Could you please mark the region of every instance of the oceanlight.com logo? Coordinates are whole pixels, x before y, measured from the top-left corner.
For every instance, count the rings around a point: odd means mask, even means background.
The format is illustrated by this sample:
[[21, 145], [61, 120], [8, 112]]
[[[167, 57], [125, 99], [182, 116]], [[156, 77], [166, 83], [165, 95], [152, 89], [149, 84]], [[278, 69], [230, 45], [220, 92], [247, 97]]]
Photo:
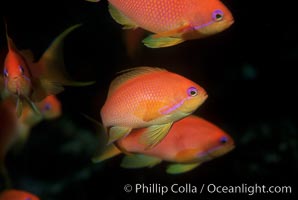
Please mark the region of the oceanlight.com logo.
[[292, 194], [292, 186], [276, 186], [260, 185], [256, 184], [252, 185], [245, 184], [237, 185], [222, 185], [210, 184], [194, 185], [189, 183], [183, 184], [179, 184], [175, 183], [171, 185], [164, 185], [157, 183], [147, 184], [139, 183], [134, 184], [127, 184], [124, 186], [124, 190], [126, 193], [145, 194], [155, 194], [164, 195], [168, 193], [177, 194], [198, 194], [207, 193], [211, 194], [215, 193], [220, 194], [245, 194], [249, 195], [262, 194]]

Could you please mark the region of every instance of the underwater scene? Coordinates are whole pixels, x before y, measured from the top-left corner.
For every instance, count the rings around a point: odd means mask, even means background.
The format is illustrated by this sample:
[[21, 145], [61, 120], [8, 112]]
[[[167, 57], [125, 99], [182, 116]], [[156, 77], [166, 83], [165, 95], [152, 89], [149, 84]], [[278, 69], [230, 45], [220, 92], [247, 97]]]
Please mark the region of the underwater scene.
[[298, 87], [296, 68], [298, 64], [298, 32], [296, 17], [296, 7], [289, 2], [220, 0], [93, 0], [13, 1], [5, 0], [0, 3], [0, 127], [0, 200], [80, 200], [103, 199], [111, 200], [164, 199], [297, 199], [298, 139], [298, 119], [297, 115]]

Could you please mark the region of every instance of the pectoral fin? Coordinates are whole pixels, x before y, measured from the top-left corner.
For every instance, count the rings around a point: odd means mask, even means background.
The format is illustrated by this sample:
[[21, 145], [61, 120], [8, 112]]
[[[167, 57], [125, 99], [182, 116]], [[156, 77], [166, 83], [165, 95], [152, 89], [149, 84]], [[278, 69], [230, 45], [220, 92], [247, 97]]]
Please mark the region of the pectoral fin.
[[16, 108], [16, 112], [18, 119], [21, 115], [23, 110], [23, 102], [21, 98], [19, 97], [17, 99]]
[[134, 29], [138, 27], [132, 20], [127, 17], [113, 6], [112, 4], [109, 4], [109, 11], [113, 19], [118, 23], [124, 26], [123, 29]]
[[166, 172], [169, 174], [178, 174], [187, 172], [195, 168], [201, 164], [199, 163], [192, 163], [188, 164], [171, 164], [167, 167]]
[[170, 122], [170, 123], [158, 125], [153, 125], [147, 128], [145, 132], [143, 133], [141, 137], [140, 142], [146, 145], [147, 145], [147, 149], [154, 147], [156, 145], [164, 139], [164, 138], [168, 133], [173, 123], [174, 122]]
[[140, 154], [136, 154], [132, 155], [128, 155], [123, 158], [121, 165], [121, 167], [126, 168], [139, 168], [148, 167], [152, 167], [160, 163], [162, 160], [158, 158], [144, 155]]
[[99, 155], [95, 156], [92, 158], [92, 162], [95, 163], [101, 162], [105, 160], [113, 157], [117, 155], [121, 154], [121, 152], [115, 145], [111, 144], [109, 145], [108, 145], [106, 149], [101, 153]]
[[24, 98], [30, 107], [37, 115], [41, 115], [41, 114], [39, 110], [36, 106], [28, 97], [24, 96]]
[[129, 133], [130, 133], [132, 129], [127, 127], [111, 127], [109, 130], [109, 132], [108, 145], [125, 136]]
[[181, 38], [177, 37], [162, 37], [154, 38], [153, 36], [149, 36], [143, 40], [144, 45], [150, 48], [159, 48], [173, 46], [183, 42], [185, 41]]

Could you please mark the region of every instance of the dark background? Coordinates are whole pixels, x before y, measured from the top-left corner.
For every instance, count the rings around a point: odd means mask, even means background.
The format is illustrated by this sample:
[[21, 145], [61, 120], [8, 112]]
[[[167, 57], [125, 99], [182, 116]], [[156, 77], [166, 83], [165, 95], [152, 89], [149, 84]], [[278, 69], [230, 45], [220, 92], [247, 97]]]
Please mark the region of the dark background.
[[[230, 9], [235, 19], [233, 26], [224, 32], [206, 39], [189, 41], [173, 47], [158, 49], [150, 49], [140, 44], [134, 56], [128, 56], [123, 38], [123, 30], [110, 16], [107, 9], [107, 2], [103, 0], [99, 3], [90, 3], [83, 0], [70, 1], [11, 1], [1, 1], [0, 12], [7, 22], [9, 34], [14, 40], [19, 49], [31, 49], [37, 59], [57, 35], [70, 26], [79, 23], [84, 24], [65, 39], [65, 63], [68, 71], [75, 80], [96, 80], [97, 84], [87, 87], [67, 87], [65, 91], [57, 96], [63, 104], [63, 115], [55, 120], [42, 122], [33, 129], [26, 147], [20, 152], [10, 151], [7, 158], [7, 166], [15, 188], [29, 191], [38, 195], [43, 200], [125, 199], [158, 198], [166, 199], [237, 198], [231, 194], [170, 194], [163, 196], [156, 194], [147, 195], [135, 194], [127, 194], [122, 190], [125, 184], [143, 183], [147, 185], [154, 183], [169, 186], [175, 183], [182, 185], [189, 183], [198, 187], [203, 184], [232, 185], [255, 185], [291, 185], [293, 194], [267, 194], [250, 196], [243, 194], [241, 198], [257, 198], [270, 199], [276, 196], [282, 199], [294, 199], [297, 192], [298, 145], [297, 140], [297, 97], [298, 89], [296, 68], [298, 67], [298, 46], [297, 9], [288, 1], [225, 0], [224, 2]], [[218, 125], [233, 137], [237, 147], [228, 154], [204, 164], [191, 172], [175, 176], [164, 173], [167, 162], [150, 169], [129, 170], [120, 168], [121, 155], [100, 164], [92, 164], [90, 159], [97, 149], [99, 143], [95, 125], [83, 117], [80, 113], [84, 113], [100, 121], [100, 110], [105, 100], [109, 84], [118, 71], [142, 65], [161, 67], [182, 75], [202, 85], [208, 92], [209, 98], [195, 113]], [[0, 45], [2, 52], [6, 50], [4, 22], [1, 22]]]

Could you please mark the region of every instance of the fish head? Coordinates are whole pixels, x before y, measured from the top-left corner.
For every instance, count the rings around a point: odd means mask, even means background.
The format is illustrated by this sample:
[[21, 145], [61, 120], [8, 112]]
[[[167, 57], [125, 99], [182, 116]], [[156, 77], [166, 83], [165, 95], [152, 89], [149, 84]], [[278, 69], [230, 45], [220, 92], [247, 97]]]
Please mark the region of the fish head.
[[51, 96], [47, 96], [43, 101], [39, 102], [37, 106], [42, 114], [42, 116], [46, 119], [53, 119], [59, 117], [61, 114], [61, 104], [59, 100], [53, 95], [49, 95]]
[[[195, 12], [193, 21], [191, 22], [193, 31], [190, 31], [183, 36], [189, 39], [200, 38], [201, 38], [216, 34], [221, 32], [225, 30], [231, 26], [234, 22], [234, 19], [232, 14], [230, 10], [222, 3], [218, 0], [202, 0], [201, 3], [205, 5], [205, 6], [200, 5], [200, 12]], [[204, 10], [201, 10], [203, 6]]]
[[24, 95], [28, 96], [30, 92], [31, 88], [31, 83], [30, 74], [27, 67], [26, 63], [24, 62], [20, 56], [13, 52], [9, 52], [6, 57], [4, 65], [3, 72], [5, 88], [11, 93], [17, 95]]
[[181, 88], [180, 93], [183, 98], [181, 101], [181, 106], [176, 110], [178, 110], [186, 115], [188, 115], [192, 113], [199, 107], [204, 103], [208, 96], [207, 93], [204, 88], [197, 84], [191, 81], [188, 80], [184, 82], [181, 82]]
[[197, 156], [198, 159], [203, 162], [204, 161], [212, 160], [213, 159], [221, 156], [229, 152], [235, 148], [233, 147], [235, 147], [233, 138], [220, 129], [216, 128], [217, 130], [209, 134], [207, 133], [205, 138], [201, 138], [203, 139], [200, 143], [199, 147], [198, 148], [199, 150]]

